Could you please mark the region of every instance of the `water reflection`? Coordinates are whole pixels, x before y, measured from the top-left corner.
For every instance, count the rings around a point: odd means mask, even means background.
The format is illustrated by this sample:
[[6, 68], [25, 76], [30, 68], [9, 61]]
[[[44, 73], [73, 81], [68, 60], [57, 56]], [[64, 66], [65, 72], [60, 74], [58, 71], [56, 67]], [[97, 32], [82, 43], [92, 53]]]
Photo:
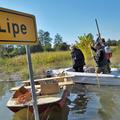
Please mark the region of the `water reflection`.
[[[2, 78], [0, 81], [0, 97], [1, 99], [3, 95], [4, 96], [6, 92], [7, 92], [12, 88], [10, 87], [16, 86], [16, 85], [21, 83], [21, 77], [15, 73], [16, 74], [10, 75], [4, 73], [0, 73], [0, 77]], [[16, 81], [18, 82], [15, 82]]]
[[32, 113], [26, 108], [23, 109], [19, 111], [13, 115], [13, 119], [11, 120], [34, 120], [34, 118], [33, 113]]
[[[68, 120], [68, 117], [69, 109], [67, 105], [67, 104], [63, 107], [65, 108], [61, 108], [56, 105], [52, 106], [50, 107], [52, 108], [47, 109], [45, 112], [41, 113], [40, 114], [40, 120]], [[25, 109], [23, 109], [19, 111], [13, 115], [13, 119], [11, 120], [34, 120], [34, 119], [33, 112], [32, 114], [29, 110], [28, 111], [26, 107]]]
[[100, 116], [102, 119], [102, 120], [106, 120], [113, 119], [114, 115], [116, 116], [116, 119], [118, 119], [116, 115], [118, 112], [119, 111], [115, 108], [117, 108], [116, 101], [114, 99], [115, 97], [114, 96], [115, 92], [114, 94], [115, 90], [114, 92], [110, 90], [113, 90], [109, 88], [110, 89], [105, 90], [106, 89], [102, 89], [106, 91], [104, 91], [104, 95], [102, 92], [100, 96], [100, 101], [101, 107], [98, 112]]
[[[71, 93], [67, 101], [66, 102], [65, 106], [62, 108], [61, 108], [56, 105], [51, 106], [51, 107], [44, 112], [42, 113], [40, 113], [40, 120], [68, 120], [68, 116], [70, 111], [72, 112], [72, 111], [76, 114], [83, 114], [85, 113], [87, 108], [88, 98], [84, 92], [83, 91], [79, 91], [78, 90], [79, 94], [75, 93]], [[29, 116], [28, 115], [28, 110], [26, 109], [24, 109], [20, 111], [15, 114], [14, 113], [13, 120], [28, 120], [28, 118], [30, 118], [30, 120], [35, 120], [32, 118], [34, 118], [32, 113], [29, 112]], [[74, 92], [74, 89], [73, 90]]]
[[112, 115], [114, 112], [115, 103], [114, 102], [111, 98], [112, 96], [111, 97], [106, 95], [104, 95], [100, 97], [101, 108], [98, 110], [98, 113], [102, 119], [103, 120], [108, 120], [113, 117], [112, 116]]
[[15, 86], [15, 82], [7, 82], [3, 81], [5, 82], [0, 82], [0, 98], [6, 94], [4, 93], [12, 87]]
[[[12, 114], [11, 110], [10, 112], [9, 110], [6, 106], [6, 104], [11, 95], [11, 93], [9, 91], [10, 88], [16, 85], [15, 84], [14, 82], [4, 82], [6, 81], [2, 82], [4, 81], [0, 82], [0, 120], [1, 118], [5, 120], [10, 120]], [[6, 114], [7, 112], [7, 116]]]
[[[41, 120], [68, 120], [69, 109], [67, 105], [67, 104], [62, 108], [61, 108], [56, 105], [51, 107], [49, 111], [46, 112], [48, 113], [42, 113], [41, 118]], [[45, 114], [46, 114], [46, 115], [45, 116]]]
[[89, 87], [89, 90], [96, 91], [96, 95], [99, 99], [100, 108], [99, 106], [98, 110], [98, 113], [97, 113], [99, 116], [100, 120], [119, 120], [120, 116], [119, 111], [120, 113], [120, 95], [119, 90], [120, 88], [115, 86], [114, 87], [112, 86], [107, 87], [109, 86], [101, 86], [101, 88], [99, 89], [96, 87], [93, 88]]
[[[88, 104], [88, 99], [86, 95], [84, 94], [86, 93], [81, 92], [83, 93], [77, 94], [79, 95], [75, 94], [74, 94], [76, 97], [73, 101], [69, 101], [69, 105], [68, 105], [71, 111], [74, 111], [74, 113], [79, 114], [84, 114], [85, 111], [86, 113], [87, 102]], [[71, 96], [72, 98], [72, 95]], [[76, 96], [76, 95], [77, 95], [78, 96]]]
[[[115, 86], [115, 87], [106, 86], [102, 86], [99, 88], [96, 86], [91, 86], [75, 85], [72, 89], [70, 95], [70, 96], [64, 108], [62, 109], [61, 110], [58, 106], [52, 107], [51, 107], [50, 111], [48, 111], [45, 113], [40, 113], [41, 120], [84, 120], [119, 120], [120, 118], [120, 88]], [[6, 109], [6, 104], [11, 95], [11, 94], [9, 91], [10, 88], [16, 85], [16, 83], [12, 82], [11, 83], [1, 82], [0, 85], [0, 119], [9, 120], [34, 120], [33, 114], [28, 111], [26, 110], [28, 109], [24, 109], [13, 115], [13, 114], [7, 107]], [[7, 116], [6, 114], [7, 112]]]

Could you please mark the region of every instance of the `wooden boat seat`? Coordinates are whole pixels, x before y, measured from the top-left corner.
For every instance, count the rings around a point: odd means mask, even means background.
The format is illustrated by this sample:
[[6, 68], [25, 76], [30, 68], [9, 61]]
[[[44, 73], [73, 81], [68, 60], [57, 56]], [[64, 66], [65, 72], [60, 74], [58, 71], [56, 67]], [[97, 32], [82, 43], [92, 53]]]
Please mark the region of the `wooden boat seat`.
[[[61, 82], [58, 82], [58, 84], [60, 87], [68, 85], [73, 85], [75, 83], [71, 80], [67, 81]], [[15, 91], [17, 90], [22, 86], [16, 86], [18, 87], [13, 87], [9, 90], [11, 91]], [[40, 83], [37, 85], [35, 85], [36, 90], [37, 89], [41, 89], [41, 87]], [[31, 86], [23, 86], [27, 89], [31, 89]]]
[[[22, 86], [15, 86], [17, 87], [13, 87], [9, 90], [11, 91], [15, 91], [17, 90]], [[25, 86], [23, 87], [29, 90], [31, 89], [31, 86]], [[39, 85], [35, 85], [36, 90], [37, 89], [40, 89], [41, 86]]]
[[[36, 84], [40, 82], [41, 81], [46, 81], [55, 80], [59, 82], [62, 82], [70, 79], [75, 76], [58, 76], [56, 77], [45, 78], [39, 79], [35, 79], [34, 81]], [[23, 81], [23, 84], [28, 85], [30, 85], [30, 80], [25, 80], [27, 81]]]
[[45, 84], [41, 84], [41, 94], [43, 95], [47, 95], [56, 94], [60, 92], [60, 88], [57, 82], [55, 83]]

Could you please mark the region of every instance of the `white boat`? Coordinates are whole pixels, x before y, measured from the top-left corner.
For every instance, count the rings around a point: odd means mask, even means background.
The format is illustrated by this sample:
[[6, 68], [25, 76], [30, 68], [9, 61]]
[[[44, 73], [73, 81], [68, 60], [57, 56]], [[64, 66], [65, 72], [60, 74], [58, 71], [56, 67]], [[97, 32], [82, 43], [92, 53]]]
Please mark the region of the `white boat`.
[[54, 75], [55, 74], [59, 74], [59, 73], [64, 71], [65, 73], [69, 75], [73, 75], [75, 77], [71, 79], [73, 79], [75, 83], [84, 84], [98, 84], [98, 81], [100, 85], [120, 85], [120, 68], [112, 68], [111, 70], [111, 74], [103, 74], [93, 73], [83, 72], [85, 73], [81, 72], [73, 72], [75, 71], [71, 68], [64, 68], [66, 69], [53, 70]]

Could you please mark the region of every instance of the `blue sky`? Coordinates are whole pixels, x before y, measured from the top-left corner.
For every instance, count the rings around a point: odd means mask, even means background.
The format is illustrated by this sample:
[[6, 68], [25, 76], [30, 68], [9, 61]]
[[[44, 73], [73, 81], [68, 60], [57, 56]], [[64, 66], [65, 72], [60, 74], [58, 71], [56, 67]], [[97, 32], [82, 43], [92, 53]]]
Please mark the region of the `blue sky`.
[[113, 39], [120, 39], [120, 12], [119, 14], [120, 8], [120, 0], [0, 0], [0, 7], [8, 8], [11, 9], [15, 10], [32, 14], [36, 16], [37, 26], [37, 30], [42, 29], [50, 32], [52, 38], [54, 38], [55, 34], [58, 33], [63, 37], [63, 41], [67, 42], [68, 43], [74, 43], [77, 39], [78, 41], [78, 36], [82, 35], [85, 33], [92, 33], [96, 39], [96, 37], [97, 31], [94, 18], [95, 19], [96, 17], [98, 20], [99, 25], [101, 33], [102, 33], [102, 37]]

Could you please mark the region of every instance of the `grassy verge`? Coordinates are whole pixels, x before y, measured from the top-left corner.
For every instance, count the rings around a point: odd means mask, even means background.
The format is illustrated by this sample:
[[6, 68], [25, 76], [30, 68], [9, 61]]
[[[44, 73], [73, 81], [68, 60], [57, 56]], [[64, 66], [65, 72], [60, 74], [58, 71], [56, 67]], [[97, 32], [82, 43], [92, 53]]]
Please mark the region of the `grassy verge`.
[[[32, 62], [33, 66], [34, 76], [42, 74], [46, 69], [52, 69], [66, 67], [70, 66], [72, 64], [70, 53], [69, 51], [65, 52], [50, 52], [38, 53], [32, 54]], [[0, 72], [4, 72], [8, 74], [11, 74], [17, 72], [23, 76], [23, 79], [27, 79], [28, 77], [28, 69], [26, 55], [21, 55], [23, 56], [19, 56], [12, 58], [0, 59]]]
[[[38, 76], [43, 74], [43, 70], [44, 71], [48, 69], [63, 68], [68, 67], [72, 65], [71, 54], [70, 56], [70, 51], [65, 51], [67, 52], [48, 52], [38, 53], [32, 54], [32, 62], [33, 66], [34, 76]], [[1, 57], [0, 62], [0, 73], [6, 72], [4, 73], [10, 74], [19, 73], [22, 77], [23, 79], [27, 79], [28, 77], [28, 69], [26, 55], [21, 55], [23, 56], [18, 56], [11, 58], [2, 59]], [[120, 64], [120, 55], [119, 57], [120, 50], [120, 46], [119, 46], [115, 48], [114, 47], [113, 53], [113, 57], [112, 55], [111, 62], [113, 67], [117, 67], [118, 64]], [[91, 65], [91, 62], [93, 62], [93, 60], [85, 60], [87, 61], [86, 65]]]
[[120, 54], [119, 56], [120, 52], [120, 45], [118, 46], [117, 47], [113, 49], [113, 52], [111, 60], [111, 65], [114, 67], [118, 67], [119, 64], [120, 66]]

